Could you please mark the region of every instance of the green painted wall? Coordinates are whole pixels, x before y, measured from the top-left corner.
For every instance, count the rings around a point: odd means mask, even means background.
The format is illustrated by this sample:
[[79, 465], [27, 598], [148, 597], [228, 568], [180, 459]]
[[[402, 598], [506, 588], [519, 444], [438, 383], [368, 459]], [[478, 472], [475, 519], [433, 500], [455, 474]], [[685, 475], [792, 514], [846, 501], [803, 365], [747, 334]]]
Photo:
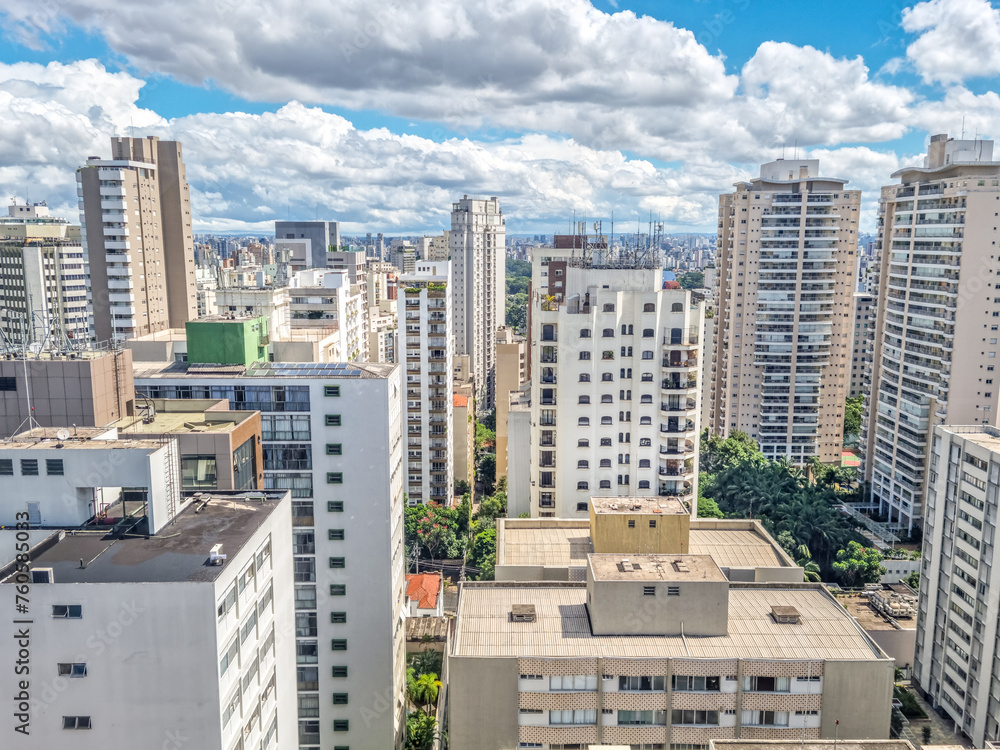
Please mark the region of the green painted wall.
[[266, 315], [257, 318], [238, 320], [221, 320], [215, 319], [190, 321], [185, 323], [189, 363], [214, 364], [239, 364], [246, 365], [267, 359], [267, 333], [268, 327]]

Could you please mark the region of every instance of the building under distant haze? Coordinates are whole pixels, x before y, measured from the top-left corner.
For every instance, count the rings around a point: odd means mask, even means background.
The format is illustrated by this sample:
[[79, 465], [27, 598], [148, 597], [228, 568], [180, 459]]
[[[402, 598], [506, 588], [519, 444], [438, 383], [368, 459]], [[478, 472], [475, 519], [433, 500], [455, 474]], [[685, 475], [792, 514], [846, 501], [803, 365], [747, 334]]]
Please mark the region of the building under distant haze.
[[945, 134], [932, 136], [923, 167], [906, 167], [892, 174], [901, 181], [882, 188], [877, 250], [880, 255], [879, 282], [871, 380], [867, 392], [862, 438], [866, 451], [865, 473], [871, 491], [870, 502], [894, 526], [910, 531], [921, 522], [926, 463], [931, 431], [936, 424], [997, 424], [1000, 384], [996, 370], [1000, 335], [1000, 296], [994, 288], [1000, 267], [997, 248], [1000, 204], [1000, 162], [993, 161], [993, 141], [949, 139]]
[[98, 341], [121, 340], [182, 325], [197, 316], [197, 291], [189, 188], [180, 143], [149, 138], [111, 138], [111, 160], [91, 156], [77, 173], [78, 191], [83, 208], [81, 214], [83, 248], [89, 263], [95, 334]]
[[469, 355], [475, 389], [476, 411], [481, 414], [493, 408], [495, 399], [495, 332], [505, 322], [505, 239], [506, 235], [505, 220], [496, 196], [486, 200], [470, 198], [466, 195], [452, 206], [452, 223], [449, 235], [452, 264], [452, 298], [454, 321], [455, 355]]
[[759, 178], [737, 183], [735, 192], [720, 196], [717, 258], [717, 303], [715, 313], [715, 359], [709, 391], [708, 430], [723, 437], [739, 429], [755, 439], [768, 459], [786, 457], [799, 466], [815, 456], [827, 464], [841, 461], [843, 418], [850, 376], [852, 317], [860, 191], [846, 189], [846, 180], [819, 176], [819, 160], [780, 160], [762, 165]]

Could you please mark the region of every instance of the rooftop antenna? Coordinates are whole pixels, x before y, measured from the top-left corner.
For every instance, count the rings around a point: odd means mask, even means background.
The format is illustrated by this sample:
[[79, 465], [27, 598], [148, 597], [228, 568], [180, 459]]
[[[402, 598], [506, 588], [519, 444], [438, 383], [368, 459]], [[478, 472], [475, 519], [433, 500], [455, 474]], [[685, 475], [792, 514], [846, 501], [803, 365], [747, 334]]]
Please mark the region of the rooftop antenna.
[[961, 140], [964, 140], [965, 130], [965, 122], [966, 118], [963, 114], [962, 123], [961, 136]]
[[794, 141], [794, 154], [793, 158], [797, 160], [798, 158], [797, 138], [795, 138]]

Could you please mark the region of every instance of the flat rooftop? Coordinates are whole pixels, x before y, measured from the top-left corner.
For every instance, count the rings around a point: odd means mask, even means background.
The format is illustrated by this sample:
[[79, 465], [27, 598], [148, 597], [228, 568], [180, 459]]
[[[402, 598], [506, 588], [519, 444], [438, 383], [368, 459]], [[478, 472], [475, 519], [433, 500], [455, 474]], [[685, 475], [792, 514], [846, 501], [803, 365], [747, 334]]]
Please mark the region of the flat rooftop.
[[711, 581], [724, 582], [728, 580], [711, 556], [703, 555], [679, 555], [645, 554], [632, 557], [628, 555], [604, 553], [590, 555], [590, 561], [596, 581], [668, 581], [673, 582], [702, 581]]
[[[32, 567], [52, 567], [54, 583], [186, 582], [210, 582], [216, 579], [229, 563], [220, 566], [208, 565], [209, 551], [217, 544], [222, 544], [222, 553], [232, 558], [268, 519], [286, 493], [252, 492], [248, 493], [214, 493], [201, 510], [203, 498], [192, 503], [158, 534], [147, 539], [140, 535], [129, 536], [120, 540], [105, 532], [80, 531], [62, 534], [61, 538], [32, 560]], [[11, 583], [12, 573], [7, 569], [3, 583]], [[86, 567], [80, 568], [81, 558]]]
[[[504, 519], [502, 532], [498, 537], [500, 564], [514, 566], [585, 567], [587, 554], [594, 552], [588, 521], [583, 519]], [[748, 520], [696, 520], [691, 521], [688, 555], [710, 555], [721, 568], [764, 568], [787, 567], [791, 564], [767, 537], [758, 532], [756, 523]]]
[[678, 498], [622, 497], [592, 497], [591, 504], [596, 514], [622, 514], [649, 513], [683, 515], [690, 515], [689, 511]]
[[397, 364], [344, 363], [255, 362], [245, 367], [241, 365], [201, 365], [184, 362], [141, 362], [134, 365], [133, 377], [136, 381], [149, 379], [220, 378], [247, 377], [276, 378], [280, 377], [301, 378], [311, 377], [329, 378], [386, 379], [397, 370]]
[[941, 429], [945, 432], [954, 434], [965, 440], [988, 449], [992, 452], [1000, 453], [1000, 430], [988, 425], [973, 425], [971, 426], [943, 426]]
[[[710, 740], [709, 747], [713, 750], [914, 750], [913, 745], [906, 739], [846, 740], [716, 740]], [[942, 746], [922, 745], [923, 750], [949, 746]]]
[[[575, 583], [554, 584], [474, 582], [461, 585], [453, 650], [454, 656], [518, 658], [537, 657], [697, 658], [788, 659], [888, 659], [850, 617], [820, 585], [730, 584], [728, 635], [720, 636], [592, 635], [586, 605], [587, 585]], [[771, 614], [773, 606], [792, 606], [802, 615], [799, 623], [776, 623]], [[535, 622], [512, 622], [509, 614], [514, 605], [535, 605]]]
[[151, 439], [135, 439], [119, 435], [119, 439], [98, 439], [90, 437], [73, 437], [72, 433], [66, 440], [60, 440], [54, 436], [46, 438], [27, 436], [23, 433], [12, 438], [0, 441], [0, 450], [22, 450], [26, 449], [49, 450], [60, 448], [67, 450], [157, 450], [163, 447], [163, 441]]

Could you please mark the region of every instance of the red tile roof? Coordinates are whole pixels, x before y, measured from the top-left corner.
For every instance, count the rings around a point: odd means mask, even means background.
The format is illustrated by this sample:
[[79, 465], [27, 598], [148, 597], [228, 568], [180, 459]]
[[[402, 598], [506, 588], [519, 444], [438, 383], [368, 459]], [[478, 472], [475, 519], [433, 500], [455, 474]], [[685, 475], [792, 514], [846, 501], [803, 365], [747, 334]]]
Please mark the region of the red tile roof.
[[441, 588], [442, 578], [440, 574], [426, 573], [428, 574], [409, 574], [405, 575], [407, 586], [407, 598], [413, 601], [417, 601], [419, 609], [436, 609], [438, 596]]
[[453, 394], [453, 407], [464, 407], [468, 406], [469, 398], [458, 394]]

